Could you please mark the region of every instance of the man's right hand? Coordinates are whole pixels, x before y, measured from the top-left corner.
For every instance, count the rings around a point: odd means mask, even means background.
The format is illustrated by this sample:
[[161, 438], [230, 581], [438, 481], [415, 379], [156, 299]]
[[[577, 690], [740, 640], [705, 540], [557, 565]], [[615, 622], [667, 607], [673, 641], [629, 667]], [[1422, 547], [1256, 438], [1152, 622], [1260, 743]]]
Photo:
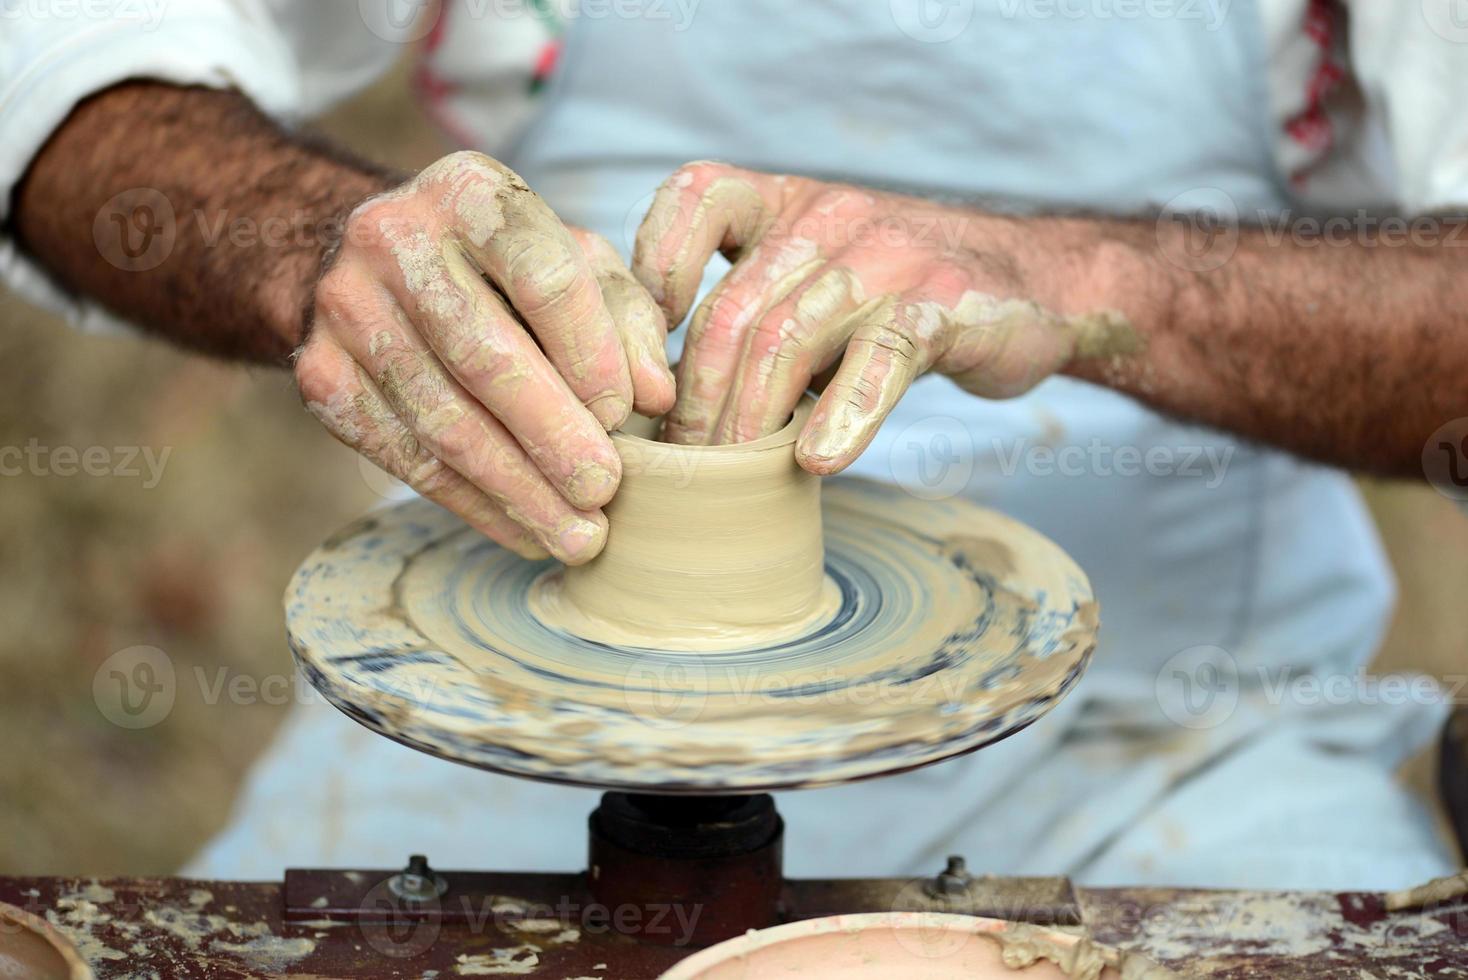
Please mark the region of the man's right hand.
[[315, 292], [313, 325], [294, 367], [306, 405], [337, 438], [502, 545], [528, 557], [553, 556], [572, 565], [591, 559], [605, 544], [607, 522], [600, 510], [617, 490], [622, 466], [606, 431], [619, 427], [632, 410], [654, 417], [672, 408], [675, 389], [664, 351], [665, 317], [604, 238], [567, 228], [512, 170], [481, 154], [464, 152], [445, 157], [399, 188], [360, 204], [347, 220], [341, 249], [327, 263]]

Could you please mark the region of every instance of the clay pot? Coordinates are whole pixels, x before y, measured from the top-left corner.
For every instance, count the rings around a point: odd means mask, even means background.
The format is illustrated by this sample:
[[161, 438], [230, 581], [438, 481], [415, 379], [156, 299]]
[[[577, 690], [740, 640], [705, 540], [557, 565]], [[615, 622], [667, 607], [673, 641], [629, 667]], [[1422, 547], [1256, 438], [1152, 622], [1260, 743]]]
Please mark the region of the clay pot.
[[[965, 915], [916, 912], [895, 912], [843, 915], [797, 922], [746, 934], [697, 953], [663, 974], [661, 980], [751, 980], [764, 977], [815, 976], [845, 980], [932, 980], [963, 977], [972, 980], [1063, 980], [1100, 975], [1101, 980], [1121, 980], [1119, 965], [1126, 959], [1127, 976], [1164, 977], [1172, 975], [1161, 967], [1088, 944], [1075, 955], [1084, 940], [1069, 933]], [[1005, 964], [1006, 948], [1024, 964], [1036, 949], [1045, 952], [1028, 966], [1014, 967]], [[1068, 956], [1075, 961], [1062, 966]]]
[[542, 608], [548, 619], [583, 638], [603, 642], [710, 651], [776, 643], [797, 637], [835, 614], [841, 597], [824, 573], [822, 536], [821, 480], [795, 464], [795, 441], [814, 404], [808, 397], [784, 429], [758, 440], [736, 445], [682, 446], [653, 441], [656, 423], [636, 417], [612, 437], [624, 465], [618, 496], [605, 508], [611, 529], [604, 551], [591, 563], [559, 572]]
[[47, 921], [12, 905], [0, 903], [0, 978], [7, 980], [92, 980], [93, 974], [74, 945]]

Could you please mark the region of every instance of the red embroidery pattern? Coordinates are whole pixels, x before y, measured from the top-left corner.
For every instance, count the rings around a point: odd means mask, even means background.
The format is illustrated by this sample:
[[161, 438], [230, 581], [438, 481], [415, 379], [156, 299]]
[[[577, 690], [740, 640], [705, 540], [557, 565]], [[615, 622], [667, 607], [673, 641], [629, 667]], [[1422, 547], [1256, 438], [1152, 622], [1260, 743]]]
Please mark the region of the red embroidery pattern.
[[457, 92], [457, 86], [437, 74], [433, 68], [432, 57], [441, 47], [445, 38], [451, 5], [450, 0], [442, 0], [434, 14], [436, 20], [424, 43], [424, 47], [418, 58], [413, 78], [414, 88], [426, 114], [456, 144], [462, 148], [477, 148], [483, 143], [458, 120], [448, 108], [447, 100]]
[[[1285, 129], [1290, 138], [1307, 150], [1318, 160], [1334, 145], [1336, 133], [1325, 106], [1326, 100], [1345, 78], [1346, 70], [1334, 57], [1341, 16], [1338, 0], [1310, 0], [1302, 27], [1304, 33], [1320, 48], [1319, 61], [1307, 81], [1305, 107], [1285, 122]], [[1301, 168], [1290, 177], [1297, 187], [1308, 178], [1308, 168]]]

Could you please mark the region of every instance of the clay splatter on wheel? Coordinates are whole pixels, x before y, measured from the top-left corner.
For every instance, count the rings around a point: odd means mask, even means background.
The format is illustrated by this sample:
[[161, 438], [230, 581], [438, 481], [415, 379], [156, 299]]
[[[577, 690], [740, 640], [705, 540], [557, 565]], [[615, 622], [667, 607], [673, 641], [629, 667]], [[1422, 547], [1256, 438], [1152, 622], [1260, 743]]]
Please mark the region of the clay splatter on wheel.
[[[780, 433], [737, 447], [671, 447], [622, 433], [615, 440], [629, 463], [622, 490], [607, 512], [613, 528], [606, 553], [581, 570], [525, 560], [491, 543], [431, 503], [411, 502], [363, 519], [318, 549], [297, 572], [285, 597], [291, 645], [305, 674], [336, 706], [371, 729], [430, 754], [499, 772], [563, 783], [661, 793], [737, 793], [834, 784], [922, 766], [995, 742], [1045, 714], [1078, 683], [1095, 645], [1099, 613], [1085, 575], [1058, 546], [1018, 522], [965, 501], [923, 501], [890, 486], [848, 478], [818, 481], [792, 462], [797, 420]], [[692, 466], [644, 465], [654, 452], [691, 454]], [[592, 594], [580, 610], [566, 601]]]

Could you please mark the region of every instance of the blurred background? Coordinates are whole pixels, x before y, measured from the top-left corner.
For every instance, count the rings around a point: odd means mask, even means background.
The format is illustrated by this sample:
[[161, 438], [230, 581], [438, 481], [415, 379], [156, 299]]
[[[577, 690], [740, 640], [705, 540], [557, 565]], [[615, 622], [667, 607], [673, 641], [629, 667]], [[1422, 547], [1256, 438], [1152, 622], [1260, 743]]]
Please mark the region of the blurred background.
[[[176, 870], [226, 820], [235, 789], [299, 691], [284, 640], [280, 598], [290, 574], [320, 539], [379, 501], [386, 479], [336, 443], [304, 412], [287, 373], [233, 367], [177, 353], [161, 343], [133, 336], [83, 336], [0, 291], [0, 447], [105, 447], [115, 468], [126, 462], [118, 447], [138, 447], [163, 466], [156, 481], [144, 455], [132, 462], [137, 475], [0, 475], [0, 872], [11, 874], [158, 874]], [[1378, 670], [1420, 669], [1440, 676], [1468, 673], [1468, 517], [1426, 486], [1362, 481], [1401, 581], [1401, 603]], [[312, 127], [384, 162], [415, 170], [451, 148], [415, 109], [406, 65]], [[119, 728], [99, 709], [92, 683], [110, 656], [138, 645], [165, 650], [177, 673], [176, 700], [165, 721], [136, 731]], [[1432, 798], [1431, 753], [1406, 766], [1401, 777]]]

